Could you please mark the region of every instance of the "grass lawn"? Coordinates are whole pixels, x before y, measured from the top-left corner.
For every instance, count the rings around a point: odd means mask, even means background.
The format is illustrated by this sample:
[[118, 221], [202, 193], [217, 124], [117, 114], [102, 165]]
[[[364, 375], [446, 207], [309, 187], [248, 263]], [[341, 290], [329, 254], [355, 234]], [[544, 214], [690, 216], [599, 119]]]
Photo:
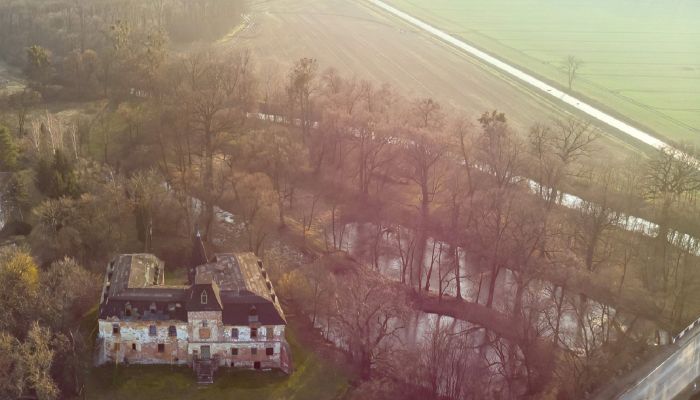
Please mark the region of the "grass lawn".
[[175, 267], [170, 266], [165, 268], [165, 276], [164, 281], [165, 285], [174, 285], [172, 286], [187, 285], [188, 283], [188, 273], [187, 268], [183, 266], [179, 266]]
[[317, 400], [341, 398], [347, 391], [351, 374], [336, 363], [327, 359], [311, 350], [312, 344], [302, 342], [308, 341], [299, 337], [302, 329], [291, 323], [287, 328], [287, 339], [291, 347], [295, 371], [290, 377], [279, 371], [269, 372], [242, 370], [219, 369], [212, 385], [202, 386], [197, 384], [192, 370], [187, 367], [155, 366], [134, 365], [128, 366], [104, 366], [92, 369], [88, 375], [86, 389], [86, 398], [102, 400], [113, 399], [143, 400], [166, 399], [206, 399], [210, 400], [223, 399], [250, 400], [279, 399], [312, 399]]
[[700, 2], [692, 0], [648, 1], [628, 0], [489, 0], [387, 0], [393, 5], [515, 64], [566, 88], [567, 77], [562, 60], [570, 54], [585, 62], [572, 89], [673, 141], [690, 141], [700, 146], [700, 24], [696, 21], [700, 13]]

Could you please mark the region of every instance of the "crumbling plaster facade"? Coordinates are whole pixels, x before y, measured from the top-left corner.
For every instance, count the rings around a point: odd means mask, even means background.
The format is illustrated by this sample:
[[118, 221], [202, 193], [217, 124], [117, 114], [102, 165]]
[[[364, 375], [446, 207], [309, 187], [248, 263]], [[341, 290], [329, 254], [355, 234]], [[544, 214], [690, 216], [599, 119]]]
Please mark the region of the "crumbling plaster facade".
[[[197, 360], [206, 360], [219, 367], [230, 367], [264, 369], [278, 368], [289, 372], [290, 364], [289, 350], [285, 340], [285, 320], [277, 298], [261, 263], [252, 259], [228, 254], [221, 258], [229, 269], [246, 261], [245, 270], [229, 272], [219, 264], [208, 265], [201, 269], [198, 281], [187, 287], [163, 287], [163, 264], [152, 255], [123, 255], [116, 258], [107, 268], [99, 319], [96, 364], [117, 363], [152, 364], [178, 364], [194, 366]], [[217, 279], [226, 285], [223, 289], [206, 274], [211, 269], [233, 280]], [[224, 324], [226, 318], [239, 324]], [[128, 271], [133, 267], [137, 271]]]

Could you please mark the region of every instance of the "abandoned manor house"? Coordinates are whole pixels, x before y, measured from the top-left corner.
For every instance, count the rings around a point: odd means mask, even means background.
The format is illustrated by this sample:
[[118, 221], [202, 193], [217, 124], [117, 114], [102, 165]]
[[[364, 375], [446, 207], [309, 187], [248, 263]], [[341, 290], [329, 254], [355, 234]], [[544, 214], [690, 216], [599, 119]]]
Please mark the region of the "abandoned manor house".
[[194, 369], [200, 383], [212, 383], [215, 369], [222, 367], [233, 367], [263, 369], [280, 369], [288, 373], [290, 366], [289, 348], [285, 340], [285, 317], [271, 283], [261, 261], [253, 253], [217, 254], [209, 261], [200, 240], [198, 247], [195, 241], [195, 261], [189, 272], [189, 286], [164, 286], [164, 263], [152, 254], [124, 254], [116, 256], [108, 265], [99, 310], [99, 326], [96, 363], [188, 364]]

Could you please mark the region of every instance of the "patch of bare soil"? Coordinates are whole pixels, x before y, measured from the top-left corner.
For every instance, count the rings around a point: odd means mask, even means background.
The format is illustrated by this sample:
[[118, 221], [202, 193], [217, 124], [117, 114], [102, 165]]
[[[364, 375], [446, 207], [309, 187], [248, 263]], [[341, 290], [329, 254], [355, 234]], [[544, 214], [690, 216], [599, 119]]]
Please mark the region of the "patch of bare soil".
[[0, 62], [0, 95], [5, 94], [10, 94], [15, 93], [21, 91], [26, 87], [26, 83], [22, 77], [21, 71], [16, 68], [12, 67], [1, 61]]

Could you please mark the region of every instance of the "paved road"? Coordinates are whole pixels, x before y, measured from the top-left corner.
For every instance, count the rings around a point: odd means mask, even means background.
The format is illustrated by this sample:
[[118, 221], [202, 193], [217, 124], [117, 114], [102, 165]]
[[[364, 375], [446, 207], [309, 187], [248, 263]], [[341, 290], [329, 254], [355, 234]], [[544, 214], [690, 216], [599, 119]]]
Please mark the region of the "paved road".
[[626, 134], [643, 143], [658, 149], [666, 148], [675, 150], [671, 146], [648, 133], [634, 127], [594, 107], [575, 97], [569, 95], [542, 81], [492, 56], [452, 36], [447, 33], [408, 14], [380, 0], [367, 0], [371, 3], [391, 14], [438, 38], [439, 39], [464, 51], [486, 63], [535, 88], [581, 111], [605, 124]]

